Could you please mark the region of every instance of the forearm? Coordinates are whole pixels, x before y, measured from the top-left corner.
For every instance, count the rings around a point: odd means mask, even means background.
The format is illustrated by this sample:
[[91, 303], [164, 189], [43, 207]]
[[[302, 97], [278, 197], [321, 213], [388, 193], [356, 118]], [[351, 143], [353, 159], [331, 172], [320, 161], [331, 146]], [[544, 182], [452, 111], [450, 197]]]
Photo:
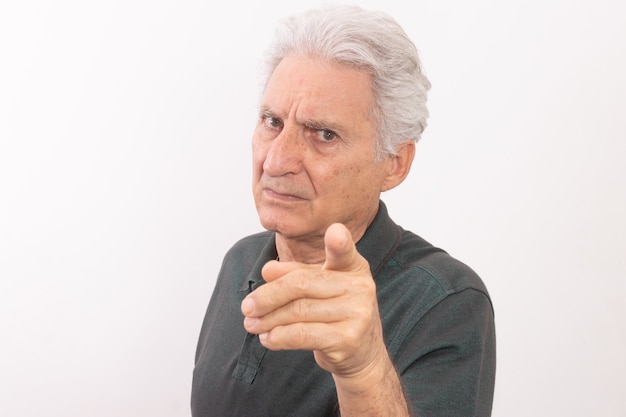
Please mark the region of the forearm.
[[406, 401], [400, 379], [390, 359], [388, 358], [383, 363], [371, 369], [349, 377], [341, 377], [333, 375], [336, 386], [341, 417], [407, 417], [412, 416]]

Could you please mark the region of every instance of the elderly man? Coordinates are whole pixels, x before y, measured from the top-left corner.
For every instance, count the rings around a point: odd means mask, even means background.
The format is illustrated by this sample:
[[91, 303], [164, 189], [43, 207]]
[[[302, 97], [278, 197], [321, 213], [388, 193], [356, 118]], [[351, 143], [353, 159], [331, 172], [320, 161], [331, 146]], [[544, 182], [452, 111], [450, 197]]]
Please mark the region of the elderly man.
[[417, 142], [427, 122], [426, 95], [430, 85], [421, 68], [416, 48], [396, 22], [387, 15], [342, 5], [309, 11], [285, 21], [269, 50], [268, 72], [253, 139], [253, 194], [260, 221], [266, 231], [240, 240], [226, 255], [203, 324], [197, 349], [192, 391], [192, 413], [194, 417], [225, 416], [456, 416], [488, 416], [491, 410], [495, 370], [495, 335], [491, 300], [480, 278], [468, 267], [391, 221], [380, 194], [399, 185], [409, 173]]

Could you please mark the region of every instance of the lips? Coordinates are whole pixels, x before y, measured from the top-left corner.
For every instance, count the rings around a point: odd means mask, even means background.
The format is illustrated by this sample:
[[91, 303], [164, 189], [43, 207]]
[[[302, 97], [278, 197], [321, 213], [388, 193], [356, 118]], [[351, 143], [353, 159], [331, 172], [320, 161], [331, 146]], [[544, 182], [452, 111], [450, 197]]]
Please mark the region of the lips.
[[272, 199], [286, 201], [301, 201], [306, 199], [298, 193], [290, 190], [286, 190], [267, 187], [264, 187], [263, 190], [264, 195]]
[[272, 178], [264, 175], [259, 182], [260, 188], [264, 197], [273, 200], [289, 202], [308, 200], [308, 193], [292, 181], [287, 181], [283, 178], [279, 179]]

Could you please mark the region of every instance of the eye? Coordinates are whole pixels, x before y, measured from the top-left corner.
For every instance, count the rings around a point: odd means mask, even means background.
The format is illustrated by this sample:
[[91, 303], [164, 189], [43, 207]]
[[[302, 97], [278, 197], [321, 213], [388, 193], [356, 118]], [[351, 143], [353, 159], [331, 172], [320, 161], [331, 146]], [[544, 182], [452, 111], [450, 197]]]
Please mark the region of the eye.
[[276, 117], [271, 116], [267, 115], [263, 115], [265, 116], [262, 116], [262, 120], [265, 126], [271, 129], [280, 129], [284, 126], [282, 120]]
[[329, 142], [334, 140], [337, 138], [337, 134], [334, 131], [326, 129], [318, 129], [317, 132], [321, 140], [325, 142]]

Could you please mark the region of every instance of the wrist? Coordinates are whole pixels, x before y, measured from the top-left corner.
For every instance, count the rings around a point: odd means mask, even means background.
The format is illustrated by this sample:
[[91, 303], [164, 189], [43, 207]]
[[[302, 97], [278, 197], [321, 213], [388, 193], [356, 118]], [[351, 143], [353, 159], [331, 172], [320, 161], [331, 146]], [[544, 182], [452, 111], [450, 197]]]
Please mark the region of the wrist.
[[394, 366], [389, 357], [385, 355], [379, 359], [371, 362], [366, 366], [358, 371], [347, 374], [333, 374], [336, 386], [348, 394], [353, 395], [360, 395], [365, 394], [374, 388], [379, 387], [391, 378], [397, 376]]
[[386, 356], [385, 360], [374, 363], [360, 371], [349, 375], [333, 375], [336, 387], [342, 417], [357, 416], [361, 417], [368, 416], [387, 416], [392, 417], [410, 416], [400, 379], [390, 358]]

